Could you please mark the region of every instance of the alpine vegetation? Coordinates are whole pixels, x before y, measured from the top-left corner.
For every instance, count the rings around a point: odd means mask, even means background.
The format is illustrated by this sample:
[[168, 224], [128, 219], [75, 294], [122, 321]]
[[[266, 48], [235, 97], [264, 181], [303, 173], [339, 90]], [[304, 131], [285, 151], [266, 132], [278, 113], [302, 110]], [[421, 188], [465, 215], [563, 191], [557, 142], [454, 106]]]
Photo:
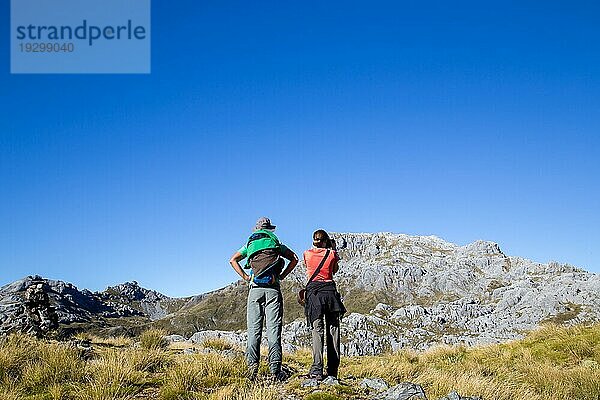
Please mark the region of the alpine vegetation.
[[[408, 399], [471, 400], [478, 399], [501, 400], [560, 400], [567, 399], [596, 400], [600, 395], [600, 325], [570, 326], [548, 324], [530, 333], [523, 339], [505, 343], [473, 347], [457, 346], [436, 346], [424, 351], [402, 350], [376, 356], [342, 357], [338, 379], [312, 380], [304, 376], [312, 361], [307, 348], [285, 354], [282, 369], [287, 373], [284, 381], [273, 380], [266, 365], [259, 370], [257, 379], [250, 380], [245, 366], [243, 353], [235, 347], [222, 350], [212, 342], [193, 344], [175, 341], [166, 348], [159, 347], [152, 349], [140, 346], [141, 336], [127, 342], [121, 339], [114, 341], [88, 334], [68, 341], [54, 341], [23, 334], [11, 334], [0, 340], [0, 399], [158, 399], [163, 400], [192, 399]], [[161, 332], [147, 332], [146, 337], [157, 337]]]

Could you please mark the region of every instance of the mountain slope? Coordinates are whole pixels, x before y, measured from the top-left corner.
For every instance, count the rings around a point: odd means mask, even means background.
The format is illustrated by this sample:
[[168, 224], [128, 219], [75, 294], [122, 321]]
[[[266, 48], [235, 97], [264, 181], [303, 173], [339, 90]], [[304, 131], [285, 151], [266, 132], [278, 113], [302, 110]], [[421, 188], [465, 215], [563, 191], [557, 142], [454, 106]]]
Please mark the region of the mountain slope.
[[[346, 354], [369, 354], [408, 346], [422, 348], [438, 343], [493, 343], [516, 338], [547, 320], [571, 324], [598, 320], [600, 316], [600, 277], [569, 265], [553, 262], [544, 264], [505, 255], [495, 242], [478, 241], [461, 247], [432, 236], [427, 237], [390, 234], [343, 233], [334, 234], [342, 260], [336, 280], [349, 312], [342, 327]], [[186, 334], [199, 329], [243, 329], [245, 324], [245, 286], [238, 282], [230, 287], [210, 293], [194, 307], [174, 314], [157, 322], [160, 326]], [[304, 266], [300, 264], [283, 285], [286, 304], [284, 336], [290, 347], [308, 344], [308, 332], [302, 319], [302, 309], [294, 301], [294, 294], [305, 283]], [[210, 304], [229, 305], [223, 310]], [[191, 320], [197, 321], [192, 328], [186, 323]]]
[[[571, 324], [598, 321], [600, 317], [600, 276], [569, 265], [552, 262], [544, 264], [504, 254], [495, 242], [478, 241], [461, 247], [433, 236], [413, 236], [385, 233], [343, 233], [334, 235], [342, 261], [336, 279], [348, 311], [342, 325], [344, 352], [348, 354], [371, 354], [404, 347], [425, 348], [437, 343], [493, 343], [521, 337], [524, 333], [547, 321]], [[136, 328], [153, 325], [188, 336], [199, 330], [245, 330], [247, 285], [240, 281], [218, 290], [189, 298], [173, 299], [154, 291], [142, 288], [134, 282], [115, 286], [96, 294], [63, 282], [46, 280], [52, 289], [50, 294], [64, 327], [77, 329], [117, 327]], [[308, 334], [302, 308], [295, 302], [295, 294], [305, 283], [304, 267], [301, 263], [282, 284], [285, 301], [285, 317], [284, 337], [288, 349], [308, 344]], [[33, 279], [29, 277], [0, 288], [0, 332], [13, 325], [22, 303], [22, 292]]]
[[127, 333], [127, 329], [143, 326], [180, 308], [181, 304], [185, 303], [187, 299], [172, 299], [155, 291], [142, 288], [135, 282], [128, 282], [109, 288], [102, 292], [92, 292], [86, 289], [80, 290], [72, 284], [57, 280], [45, 279], [39, 276], [29, 276], [0, 288], [0, 334], [26, 330], [28, 324], [32, 323], [27, 315], [25, 294], [27, 289], [33, 285], [42, 284], [50, 300], [51, 306], [56, 310], [62, 329], [66, 333], [71, 331], [95, 329], [105, 329], [110, 333]]

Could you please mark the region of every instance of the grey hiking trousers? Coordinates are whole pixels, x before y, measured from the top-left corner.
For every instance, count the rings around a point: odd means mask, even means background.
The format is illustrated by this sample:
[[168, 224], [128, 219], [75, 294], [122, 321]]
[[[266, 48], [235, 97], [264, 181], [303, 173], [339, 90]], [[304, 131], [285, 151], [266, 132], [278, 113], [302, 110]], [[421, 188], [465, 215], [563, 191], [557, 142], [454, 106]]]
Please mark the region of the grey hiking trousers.
[[282, 358], [282, 352], [281, 337], [283, 317], [283, 301], [281, 292], [279, 288], [269, 287], [259, 287], [250, 285], [247, 302], [247, 323], [248, 339], [246, 356], [249, 369], [252, 371], [258, 370], [260, 359], [260, 348], [263, 325], [264, 320], [266, 323], [266, 333], [269, 349], [268, 356], [270, 372], [277, 375], [281, 370]]
[[327, 375], [337, 377], [340, 363], [340, 319], [338, 313], [327, 313], [320, 318], [313, 321], [312, 328], [312, 341], [313, 363], [310, 369], [310, 374], [319, 375], [323, 375], [323, 361], [324, 341], [326, 342], [327, 354]]

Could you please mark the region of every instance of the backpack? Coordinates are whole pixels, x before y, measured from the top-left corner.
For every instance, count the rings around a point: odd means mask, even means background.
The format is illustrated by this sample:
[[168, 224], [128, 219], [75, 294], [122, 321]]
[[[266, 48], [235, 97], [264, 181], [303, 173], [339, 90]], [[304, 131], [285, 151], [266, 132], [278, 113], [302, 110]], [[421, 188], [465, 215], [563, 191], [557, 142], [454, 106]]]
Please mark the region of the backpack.
[[[245, 267], [246, 269], [251, 268], [251, 281], [259, 285], [272, 285], [278, 277], [284, 264], [283, 259], [279, 255], [281, 248], [281, 244], [275, 234], [267, 230], [257, 230], [250, 236], [246, 245], [248, 252], [248, 260]], [[258, 256], [260, 253], [269, 250], [277, 254], [276, 258], [268, 265], [260, 265], [259, 270], [255, 271], [257, 265], [254, 265], [255, 269], [251, 267], [254, 256]]]
[[250, 236], [248, 240], [246, 245], [248, 252], [248, 260], [250, 261], [254, 255], [263, 250], [271, 249], [279, 251], [281, 248], [281, 244], [278, 239], [276, 235], [272, 232], [267, 230], [257, 230]]

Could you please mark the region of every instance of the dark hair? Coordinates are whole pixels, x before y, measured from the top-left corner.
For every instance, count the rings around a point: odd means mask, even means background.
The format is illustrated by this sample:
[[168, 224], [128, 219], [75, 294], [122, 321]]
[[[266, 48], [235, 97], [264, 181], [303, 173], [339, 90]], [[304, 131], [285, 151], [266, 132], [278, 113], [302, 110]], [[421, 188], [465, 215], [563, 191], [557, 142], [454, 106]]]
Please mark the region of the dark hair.
[[317, 247], [327, 248], [332, 249], [333, 245], [332, 239], [331, 239], [326, 231], [322, 229], [318, 229], [320, 230], [316, 230], [313, 234], [313, 243], [315, 243], [315, 237], [317, 236], [325, 240], [319, 241], [320, 246], [319, 244]]

